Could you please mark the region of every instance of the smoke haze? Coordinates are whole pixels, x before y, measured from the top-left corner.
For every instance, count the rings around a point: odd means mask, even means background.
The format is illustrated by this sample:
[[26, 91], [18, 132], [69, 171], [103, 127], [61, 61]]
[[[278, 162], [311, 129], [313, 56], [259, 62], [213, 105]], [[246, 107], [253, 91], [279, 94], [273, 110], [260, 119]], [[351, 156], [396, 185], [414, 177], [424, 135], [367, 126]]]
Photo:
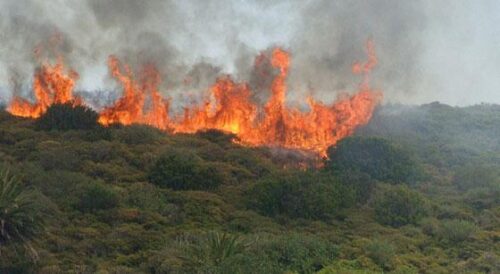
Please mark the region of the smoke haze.
[[14, 92], [21, 93], [30, 83], [36, 64], [34, 48], [51, 49], [42, 51], [44, 58], [54, 59], [57, 53], [63, 54], [67, 65], [80, 74], [77, 90], [112, 90], [118, 86], [108, 76], [106, 61], [110, 53], [115, 55], [135, 69], [139, 69], [143, 64], [155, 64], [163, 76], [162, 91], [167, 95], [182, 98], [193, 91], [205, 89], [222, 73], [230, 73], [258, 88], [252, 69], [255, 56], [274, 46], [281, 46], [292, 53], [292, 65], [288, 81], [293, 99], [310, 94], [329, 102], [342, 92], [354, 91], [360, 77], [350, 74], [353, 61], [366, 59], [365, 46], [366, 39], [373, 39], [380, 63], [372, 76], [373, 86], [385, 92], [385, 102], [422, 103], [438, 100], [453, 105], [465, 105], [483, 102], [500, 103], [500, 8], [500, 3], [494, 0], [437, 2], [432, 0], [409, 1], [384, 0], [346, 1], [313, 0], [305, 1], [206, 1], [62, 0], [24, 0], [18, 1], [0, 0], [0, 96], [5, 102]]

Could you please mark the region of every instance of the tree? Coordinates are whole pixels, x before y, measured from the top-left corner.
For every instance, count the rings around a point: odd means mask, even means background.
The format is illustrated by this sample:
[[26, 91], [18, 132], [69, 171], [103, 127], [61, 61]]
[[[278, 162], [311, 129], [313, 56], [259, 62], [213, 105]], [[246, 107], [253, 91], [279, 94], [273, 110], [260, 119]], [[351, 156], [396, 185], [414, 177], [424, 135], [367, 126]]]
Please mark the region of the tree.
[[34, 190], [27, 189], [23, 187], [17, 177], [13, 176], [6, 168], [0, 169], [0, 247], [12, 244], [19, 244], [30, 251], [35, 258], [37, 254], [31, 244], [32, 240], [39, 234], [44, 231], [47, 217], [50, 213], [49, 201], [40, 193]]
[[395, 227], [399, 227], [408, 224], [416, 224], [419, 220], [425, 216], [427, 211], [425, 199], [417, 192], [410, 189], [406, 186], [392, 186], [384, 190], [375, 197], [374, 206], [376, 219], [379, 223]]
[[59, 130], [82, 129], [86, 130], [89, 129], [94, 129], [98, 127], [98, 114], [94, 111], [87, 107], [79, 105], [75, 105], [71, 102], [69, 103], [51, 105], [47, 110], [36, 122], [36, 128], [44, 130]]

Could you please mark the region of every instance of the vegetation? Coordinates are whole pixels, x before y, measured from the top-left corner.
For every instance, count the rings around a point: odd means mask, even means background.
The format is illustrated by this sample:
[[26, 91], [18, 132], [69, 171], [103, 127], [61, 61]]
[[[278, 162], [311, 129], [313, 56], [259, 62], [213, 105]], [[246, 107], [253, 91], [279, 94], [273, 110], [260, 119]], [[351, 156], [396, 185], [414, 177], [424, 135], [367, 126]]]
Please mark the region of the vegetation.
[[19, 246], [23, 247], [34, 260], [38, 254], [31, 244], [40, 233], [44, 231], [50, 210], [49, 206], [43, 196], [35, 190], [30, 190], [23, 187], [18, 179], [10, 173], [7, 168], [0, 169], [0, 255], [7, 251], [7, 256], [2, 256], [0, 262], [11, 259], [8, 251], [17, 250]]
[[0, 273], [365, 273], [500, 273], [500, 229], [500, 106], [482, 105], [459, 109], [434, 103], [417, 107], [390, 105], [379, 108], [370, 123], [328, 150], [329, 159], [309, 167], [310, 158], [265, 148], [246, 148], [233, 141], [235, 136], [216, 131], [207, 131], [194, 134], [170, 134], [142, 125], [101, 127], [97, 125], [95, 113], [71, 105], [53, 106], [49, 112], [36, 120], [14, 117], [0, 110], [0, 190]]
[[92, 129], [98, 127], [97, 118], [98, 120], [98, 114], [87, 107], [80, 105], [76, 105], [72, 102], [62, 104], [57, 104], [51, 105], [43, 115], [37, 120], [36, 127], [43, 130], [58, 130], [81, 129]]
[[398, 227], [409, 224], [417, 224], [426, 214], [426, 204], [424, 199], [421, 194], [404, 186], [398, 186], [394, 187], [389, 187], [383, 190], [375, 199], [374, 203], [375, 217], [378, 222], [385, 225], [389, 225], [394, 227]]

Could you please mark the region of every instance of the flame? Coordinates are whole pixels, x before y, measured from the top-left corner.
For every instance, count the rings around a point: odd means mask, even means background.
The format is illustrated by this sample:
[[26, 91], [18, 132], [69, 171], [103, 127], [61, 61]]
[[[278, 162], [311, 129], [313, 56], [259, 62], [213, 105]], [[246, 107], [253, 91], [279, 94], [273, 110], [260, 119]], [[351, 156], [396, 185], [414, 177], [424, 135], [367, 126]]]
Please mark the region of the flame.
[[73, 96], [73, 89], [76, 81], [79, 77], [77, 73], [71, 70], [66, 72], [62, 58], [59, 58], [56, 64], [52, 65], [46, 62], [36, 71], [34, 76], [33, 87], [35, 102], [32, 103], [25, 99], [15, 95], [7, 109], [11, 114], [24, 117], [37, 118], [43, 114], [49, 106], [55, 103], [63, 103], [72, 102], [76, 105], [83, 103], [80, 98]]
[[[145, 65], [141, 72], [141, 77], [140, 81], [135, 81], [132, 75], [131, 69], [125, 65], [122, 72], [120, 61], [114, 56], [110, 56], [108, 60], [108, 66], [112, 76], [116, 78], [123, 86], [123, 96], [116, 101], [113, 105], [102, 110], [99, 116], [99, 123], [106, 125], [117, 123], [128, 125], [134, 123], [140, 123], [147, 124], [162, 129], [166, 129], [169, 123], [168, 111], [169, 107], [169, 102], [163, 99], [158, 90], [161, 81], [160, 74], [153, 65]], [[149, 107], [147, 107], [147, 99], [149, 99]]]
[[[352, 96], [343, 96], [329, 106], [310, 97], [307, 99], [308, 111], [304, 112], [286, 105], [286, 81], [291, 61], [290, 54], [281, 48], [273, 49], [269, 62], [277, 72], [269, 88], [271, 94], [267, 102], [262, 106], [252, 101], [252, 92], [248, 84], [235, 82], [230, 76], [220, 76], [209, 90], [210, 96], [198, 104], [186, 107], [181, 115], [171, 117], [169, 113], [170, 100], [163, 97], [158, 89], [161, 83], [160, 73], [153, 65], [147, 64], [140, 69], [138, 75], [134, 75], [129, 66], [122, 64], [116, 56], [109, 56], [108, 65], [110, 73], [123, 88], [123, 94], [115, 103], [103, 109], [99, 114], [99, 123], [106, 126], [116, 123], [127, 125], [137, 123], [150, 125], [172, 133], [193, 133], [200, 130], [217, 129], [235, 134], [240, 144], [252, 146], [272, 146], [311, 151], [325, 158], [327, 148], [347, 136], [351, 135], [358, 126], [366, 124], [370, 120], [373, 110], [382, 98], [382, 93], [371, 89], [369, 83], [369, 74], [378, 62], [372, 41], [368, 41], [367, 46], [368, 59], [365, 63], [355, 62], [352, 68], [353, 73], [363, 75], [363, 79], [359, 86], [359, 90]], [[81, 102], [71, 94], [78, 74], [71, 72], [66, 75], [61, 61], [53, 66], [44, 64], [35, 75], [34, 84], [35, 103], [30, 103], [24, 99], [15, 96], [8, 109], [14, 115], [37, 118], [52, 104], [72, 101]], [[262, 64], [268, 57], [262, 54], [256, 58], [256, 65]]]

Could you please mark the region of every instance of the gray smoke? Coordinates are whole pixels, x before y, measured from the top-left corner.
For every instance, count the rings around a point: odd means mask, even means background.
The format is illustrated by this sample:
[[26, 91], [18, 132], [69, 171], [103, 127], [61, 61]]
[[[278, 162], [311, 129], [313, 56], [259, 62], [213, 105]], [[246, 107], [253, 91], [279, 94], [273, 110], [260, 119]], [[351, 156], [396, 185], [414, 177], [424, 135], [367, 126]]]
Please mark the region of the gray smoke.
[[238, 80], [247, 80], [257, 92], [256, 99], [262, 100], [263, 87], [271, 80], [258, 76], [267, 67], [253, 68], [255, 57], [262, 51], [269, 53], [271, 47], [280, 46], [292, 53], [292, 67], [288, 81], [291, 92], [290, 101], [299, 100], [310, 93], [328, 102], [334, 100], [338, 93], [355, 91], [360, 77], [351, 75], [351, 67], [354, 61], [366, 60], [365, 45], [367, 39], [373, 39], [380, 62], [372, 77], [374, 87], [385, 91], [385, 100], [391, 102], [419, 103], [437, 100], [453, 104], [469, 104], [483, 101], [500, 102], [499, 52], [500, 36], [500, 20], [496, 14], [500, 9], [500, 5], [493, 0], [468, 1], [463, 0], [444, 3], [428, 0], [403, 1], [391, 0], [346, 0], [338, 1], [320, 0], [294, 1], [246, 0], [190, 1], [156, 0], [145, 1], [125, 0], [58, 0], [54, 1], [34, 0], [0, 0], [0, 96], [5, 100], [13, 93], [27, 93], [33, 72], [39, 64], [34, 53], [35, 48], [43, 49], [39, 57], [54, 60], [58, 54], [63, 55], [68, 66], [79, 72], [81, 77], [76, 88], [90, 92], [97, 90], [115, 90], [120, 86], [107, 74], [106, 61], [109, 55], [116, 55], [136, 73], [146, 64], [154, 64], [163, 76], [161, 91], [185, 104], [195, 92], [205, 92], [209, 85], [221, 74], [230, 73]]

